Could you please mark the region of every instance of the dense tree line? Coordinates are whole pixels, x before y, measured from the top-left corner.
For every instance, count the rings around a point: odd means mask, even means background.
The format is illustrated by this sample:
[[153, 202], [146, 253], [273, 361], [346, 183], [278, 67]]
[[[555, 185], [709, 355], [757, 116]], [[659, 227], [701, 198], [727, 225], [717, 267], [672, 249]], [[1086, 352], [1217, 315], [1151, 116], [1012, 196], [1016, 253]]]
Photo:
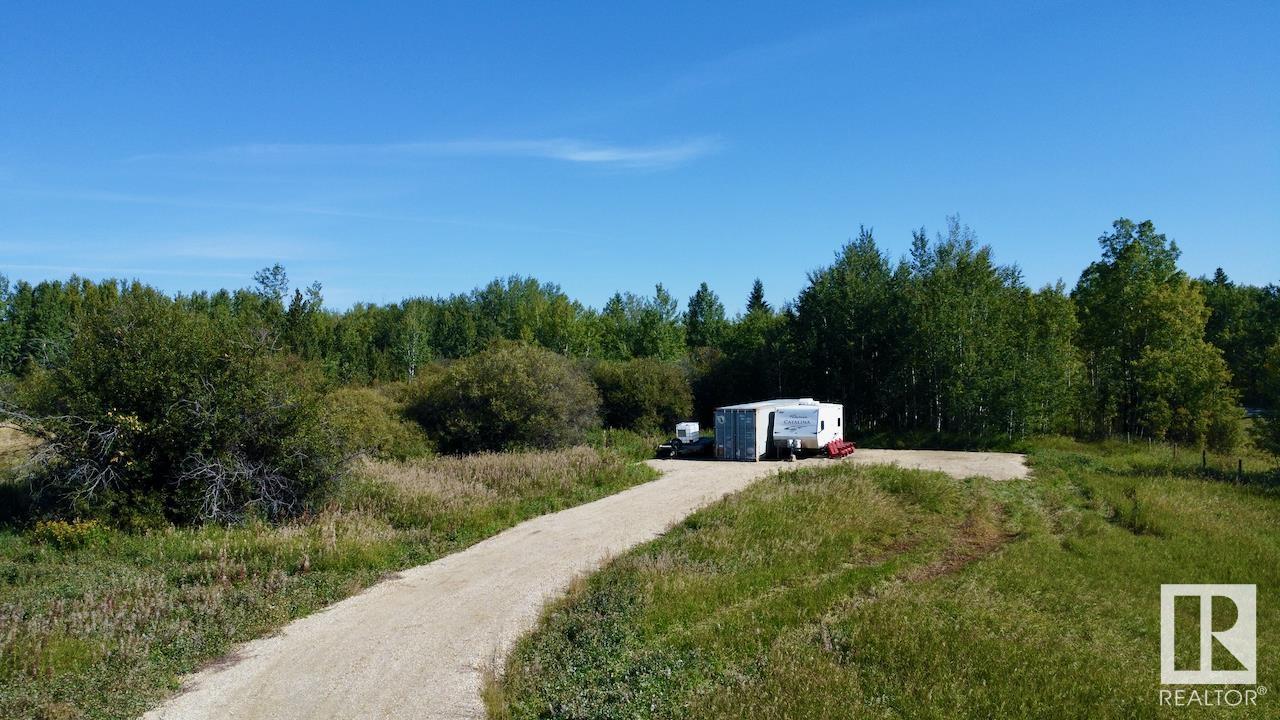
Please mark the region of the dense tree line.
[[[910, 255], [894, 261], [866, 228], [838, 251], [830, 264], [813, 272], [795, 301], [773, 308], [757, 279], [740, 315], [730, 317], [718, 295], [704, 282], [683, 307], [661, 284], [651, 294], [617, 293], [598, 310], [569, 298], [557, 285], [523, 277], [500, 278], [467, 294], [413, 298], [387, 305], [358, 304], [343, 312], [324, 309], [320, 285], [293, 288], [282, 267], [264, 268], [251, 288], [181, 295], [171, 301], [178, 312], [196, 316], [283, 356], [295, 357], [333, 383], [355, 385], [409, 380], [504, 341], [539, 347], [575, 360], [605, 393], [603, 416], [612, 422], [666, 422], [685, 407], [671, 380], [682, 375], [692, 389], [692, 413], [705, 419], [715, 405], [774, 396], [805, 395], [845, 402], [848, 425], [855, 434], [915, 430], [970, 436], [1018, 436], [1048, 432], [1164, 438], [1190, 443], [1231, 444], [1238, 433], [1239, 405], [1275, 407], [1275, 351], [1280, 338], [1280, 288], [1234, 285], [1221, 270], [1212, 278], [1191, 279], [1177, 267], [1178, 248], [1150, 224], [1120, 220], [1100, 240], [1101, 255], [1070, 290], [1063, 284], [1028, 288], [1016, 266], [999, 265], [970, 229], [953, 220], [932, 239], [922, 228], [914, 234]], [[83, 318], [148, 288], [117, 281], [15, 282], [0, 278], [0, 376], [21, 377], [66, 366]], [[635, 393], [671, 401], [661, 408], [636, 406]], [[607, 401], [625, 390], [634, 393], [614, 408]], [[638, 378], [652, 378], [653, 386], [638, 387]]]
[[796, 388], [805, 394], [855, 399], [848, 411], [849, 426], [860, 432], [913, 429], [981, 435], [1021, 435], [1069, 430], [1074, 422], [1072, 397], [1080, 380], [1080, 360], [1071, 340], [1076, 327], [1072, 306], [1060, 285], [1029, 291], [1016, 268], [994, 265], [989, 248], [979, 246], [972, 232], [955, 221], [931, 243], [922, 229], [914, 235], [911, 256], [893, 265], [866, 229], [840, 252], [834, 264], [815, 273], [795, 304], [793, 330]]
[[1200, 278], [1196, 282], [1204, 296], [1210, 313], [1205, 330], [1205, 338], [1220, 350], [1232, 374], [1232, 384], [1238, 391], [1244, 406], [1263, 407], [1274, 401], [1275, 394], [1269, 391], [1268, 384], [1274, 376], [1267, 373], [1268, 356], [1280, 338], [1280, 287], [1274, 284], [1263, 287], [1234, 284], [1220, 267], [1211, 278]]

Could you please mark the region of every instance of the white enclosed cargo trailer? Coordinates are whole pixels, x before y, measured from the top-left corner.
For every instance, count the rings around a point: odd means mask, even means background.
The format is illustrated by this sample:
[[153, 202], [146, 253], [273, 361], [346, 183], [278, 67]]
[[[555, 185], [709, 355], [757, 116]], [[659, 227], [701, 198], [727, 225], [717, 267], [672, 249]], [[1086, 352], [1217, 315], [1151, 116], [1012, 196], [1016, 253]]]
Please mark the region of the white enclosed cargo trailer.
[[818, 402], [812, 399], [791, 398], [771, 400], [721, 407], [715, 410], [715, 456], [719, 459], [756, 461], [774, 454], [773, 439], [776, 409], [784, 407], [819, 406]]

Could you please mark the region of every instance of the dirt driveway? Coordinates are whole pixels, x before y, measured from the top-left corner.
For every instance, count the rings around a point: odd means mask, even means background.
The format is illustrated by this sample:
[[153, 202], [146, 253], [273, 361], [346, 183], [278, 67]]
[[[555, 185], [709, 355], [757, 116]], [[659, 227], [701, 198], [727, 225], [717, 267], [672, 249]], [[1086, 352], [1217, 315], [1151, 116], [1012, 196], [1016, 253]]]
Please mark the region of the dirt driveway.
[[[275, 635], [247, 643], [226, 660], [187, 679], [184, 692], [143, 717], [152, 719], [401, 718], [480, 718], [485, 715], [480, 693], [483, 669], [498, 665], [516, 638], [534, 626], [544, 602], [562, 593], [574, 578], [595, 569], [608, 558], [658, 535], [693, 511], [790, 464], [774, 462], [748, 463], [654, 459], [650, 464], [664, 473], [659, 479], [588, 504], [532, 519], [457, 553], [405, 571], [323, 611], [295, 621]], [[1022, 456], [998, 453], [958, 453], [858, 450], [848, 463], [896, 463], [905, 467], [942, 470], [958, 477], [980, 474], [1002, 479], [1026, 475]], [[802, 460], [801, 466], [832, 461]]]

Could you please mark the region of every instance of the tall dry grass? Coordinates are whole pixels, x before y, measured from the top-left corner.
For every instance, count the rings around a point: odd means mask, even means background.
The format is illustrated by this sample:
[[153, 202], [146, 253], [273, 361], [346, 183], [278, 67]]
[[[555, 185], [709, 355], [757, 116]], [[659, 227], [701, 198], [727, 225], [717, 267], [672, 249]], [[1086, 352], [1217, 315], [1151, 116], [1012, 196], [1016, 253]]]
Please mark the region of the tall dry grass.
[[0, 532], [0, 717], [135, 717], [175, 688], [178, 676], [228, 652], [235, 643], [268, 633], [291, 620], [361, 590], [387, 573], [439, 558], [532, 516], [607, 495], [653, 476], [647, 467], [631, 463], [618, 454], [582, 447], [567, 450], [394, 461], [363, 461], [353, 479], [321, 510], [283, 525], [249, 522], [229, 526], [171, 527], [143, 534], [75, 522]]
[[560, 490], [569, 491], [586, 480], [624, 471], [625, 463], [619, 458], [584, 446], [561, 450], [508, 453], [484, 453], [462, 456], [447, 456], [400, 461], [363, 460], [360, 468], [365, 475], [389, 484], [402, 491], [419, 496], [430, 496], [452, 507], [468, 506], [478, 502], [493, 502], [527, 496], [531, 493]]
[[36, 440], [30, 436], [11, 426], [0, 424], [0, 468], [10, 467], [22, 461], [36, 444]]

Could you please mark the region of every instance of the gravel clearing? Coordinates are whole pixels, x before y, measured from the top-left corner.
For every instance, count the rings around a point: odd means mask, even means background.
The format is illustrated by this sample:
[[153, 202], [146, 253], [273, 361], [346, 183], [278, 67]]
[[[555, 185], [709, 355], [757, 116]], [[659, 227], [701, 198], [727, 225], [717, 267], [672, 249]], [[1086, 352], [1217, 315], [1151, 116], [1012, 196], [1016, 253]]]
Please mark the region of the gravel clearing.
[[[154, 720], [322, 718], [484, 718], [480, 692], [484, 668], [498, 666], [516, 638], [534, 627], [544, 603], [564, 592], [573, 579], [600, 566], [607, 559], [659, 535], [692, 512], [779, 469], [833, 462], [812, 458], [798, 463], [653, 460], [648, 463], [663, 473], [661, 478], [590, 503], [532, 519], [457, 553], [405, 571], [327, 609], [290, 623], [275, 635], [245, 643], [225, 659], [187, 678], [181, 693], [143, 717]], [[1026, 476], [1022, 455], [1002, 453], [860, 450], [842, 462], [940, 470], [959, 478], [982, 474], [1000, 480]]]
[[843, 461], [858, 464], [888, 464], [910, 469], [941, 471], [960, 479], [973, 476], [984, 476], [1000, 481], [1026, 477], [1028, 473], [1024, 455], [1013, 453], [946, 451], [860, 449]]

